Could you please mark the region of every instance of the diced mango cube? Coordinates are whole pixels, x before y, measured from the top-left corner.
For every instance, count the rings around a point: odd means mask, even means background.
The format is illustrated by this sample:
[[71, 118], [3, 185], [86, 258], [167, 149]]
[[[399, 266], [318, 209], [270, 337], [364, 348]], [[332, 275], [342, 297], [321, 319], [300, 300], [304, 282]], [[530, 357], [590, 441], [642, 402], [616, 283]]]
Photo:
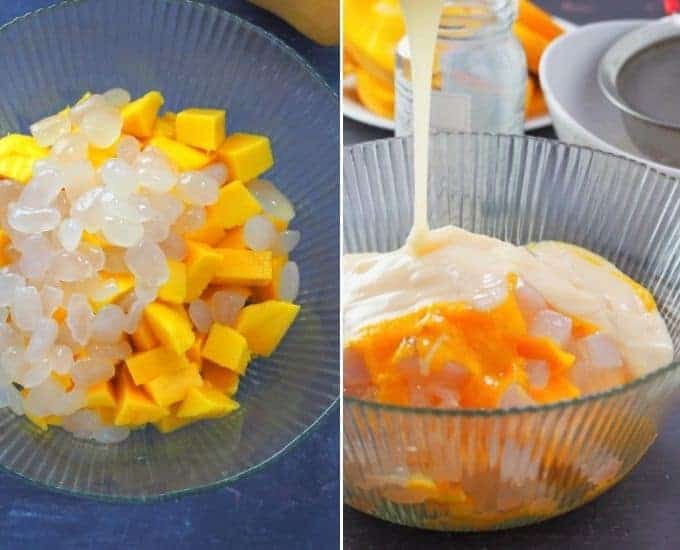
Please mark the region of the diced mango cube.
[[112, 145], [106, 148], [98, 148], [90, 146], [88, 150], [88, 158], [96, 168], [100, 167], [102, 165], [108, 160], [116, 156], [118, 147], [119, 140], [116, 140]]
[[225, 139], [226, 112], [224, 110], [214, 109], [190, 108], [182, 111], [177, 114], [176, 125], [176, 130], [177, 140], [186, 144], [209, 151], [215, 151], [221, 146]]
[[159, 135], [154, 137], [150, 140], [149, 144], [163, 152], [176, 167], [181, 171], [196, 170], [206, 166], [214, 159], [213, 155], [198, 150], [189, 146], [167, 137]]
[[224, 238], [225, 234], [225, 230], [219, 224], [207, 223], [199, 229], [185, 233], [185, 238], [192, 241], [207, 244], [211, 246], [214, 246]]
[[271, 355], [282, 339], [297, 316], [300, 309], [299, 305], [281, 301], [270, 300], [261, 303], [249, 305], [243, 308], [239, 315], [236, 326], [237, 331], [247, 339], [249, 349], [256, 354], [267, 357]]
[[51, 377], [55, 380], [62, 386], [65, 391], [70, 391], [74, 387], [74, 383], [70, 375], [66, 374], [60, 374], [55, 371], [51, 372]]
[[196, 366], [192, 364], [190, 367], [177, 372], [160, 376], [144, 384], [144, 387], [148, 393], [157, 404], [164, 407], [183, 400], [186, 396], [189, 389], [195, 387], [201, 386], [203, 382]]
[[36, 160], [35, 158], [28, 157], [21, 155], [12, 154], [6, 156], [0, 157], [0, 178], [5, 178], [15, 180], [21, 183], [25, 183], [31, 178], [33, 165]]
[[125, 362], [130, 373], [136, 385], [142, 385], [161, 376], [176, 373], [190, 367], [190, 364], [185, 355], [176, 353], [167, 347], [161, 346], [148, 351], [136, 353], [126, 359]]
[[246, 247], [244, 239], [244, 226], [237, 226], [225, 231], [224, 238], [216, 245], [220, 248], [241, 249], [245, 249]]
[[187, 272], [187, 278], [186, 301], [191, 301], [199, 297], [215, 276], [223, 262], [223, 256], [217, 251], [204, 244], [190, 241], [187, 241], [188, 252], [186, 260]]
[[227, 368], [224, 368], [206, 360], [201, 370], [202, 377], [216, 388], [228, 395], [233, 395], [237, 392], [240, 378], [239, 374]]
[[242, 375], [245, 373], [250, 357], [247, 341], [244, 337], [232, 328], [218, 323], [214, 323], [211, 327], [202, 350], [202, 357]]
[[172, 112], [167, 112], [157, 118], [153, 132], [153, 136], [163, 136], [174, 140], [176, 136], [175, 127], [176, 119], [177, 115]]
[[9, 134], [0, 139], [0, 156], [10, 155], [14, 154], [38, 159], [46, 157], [49, 153], [49, 149], [39, 146], [33, 137], [29, 135], [17, 134]]
[[82, 241], [93, 245], [102, 248], [110, 247], [111, 245], [98, 233], [92, 233], [85, 231], [83, 231], [81, 239]]
[[162, 418], [153, 424], [161, 433], [166, 434], [180, 429], [200, 419], [188, 418], [179, 418], [175, 415], [180, 405], [174, 405], [170, 410], [170, 414]]
[[214, 282], [220, 284], [255, 286], [264, 286], [268, 284], [272, 281], [272, 256], [271, 251], [257, 251], [233, 249], [217, 249], [222, 256], [222, 260], [214, 277]]
[[105, 381], [90, 387], [87, 392], [86, 399], [86, 408], [106, 408], [115, 407], [116, 403], [114, 387], [112, 381]]
[[39, 417], [26, 412], [25, 414], [27, 419], [42, 431], [48, 431], [48, 425], [47, 420], [43, 417]]
[[273, 166], [274, 162], [270, 141], [268, 137], [260, 135], [241, 133], [236, 133], [227, 137], [223, 144], [217, 151], [218, 155], [227, 165], [230, 179], [247, 182], [253, 180]]
[[240, 405], [212, 386], [208, 383], [204, 383], [202, 387], [191, 388], [188, 392], [186, 397], [177, 410], [176, 416], [179, 418], [192, 418], [197, 419], [221, 417], [237, 409]]
[[105, 306], [115, 302], [134, 287], [134, 276], [127, 274], [107, 274], [103, 273], [102, 278], [106, 280], [111, 280], [115, 281], [117, 288], [115, 292], [108, 296], [103, 300], [97, 301], [91, 300], [91, 304], [94, 311], [97, 312]]
[[159, 342], [153, 334], [147, 321], [143, 317], [139, 323], [137, 328], [133, 334], [131, 334], [131, 338], [133, 346], [136, 351], [147, 351], [155, 348], [159, 346]]
[[176, 304], [180, 304], [184, 302], [186, 297], [187, 283], [187, 272], [186, 265], [180, 261], [168, 260], [169, 277], [165, 284], [160, 287], [158, 293], [158, 297], [163, 301]]
[[274, 227], [278, 232], [282, 232], [288, 229], [288, 222], [285, 220], [268, 213], [264, 215], [271, 221], [271, 222]]
[[153, 130], [159, 110], [165, 100], [159, 91], [151, 91], [143, 96], [125, 105], [122, 110], [123, 124], [123, 132], [141, 138], [148, 138], [153, 134]]
[[265, 286], [255, 288], [256, 295], [260, 301], [279, 299], [279, 288], [281, 273], [288, 260], [287, 256], [276, 255], [272, 257], [272, 279], [270, 283]]
[[143, 389], [136, 386], [127, 368], [121, 366], [116, 377], [116, 392], [117, 402], [115, 410], [116, 412], [113, 421], [116, 426], [139, 426], [148, 423], [155, 422], [168, 415], [169, 410], [156, 404], [152, 399], [147, 396]]
[[157, 301], [148, 305], [145, 309], [144, 316], [150, 327], [155, 337], [165, 346], [179, 355], [184, 354], [191, 346], [194, 342], [195, 338], [191, 322], [185, 317], [168, 305], [162, 304]]
[[0, 267], [4, 266], [12, 262], [11, 256], [7, 252], [7, 246], [11, 240], [9, 235], [5, 230], [0, 228]]
[[52, 317], [57, 323], [61, 324], [65, 321], [67, 313], [67, 311], [64, 307], [60, 306], [53, 312]]
[[205, 339], [205, 334], [198, 334], [195, 339], [194, 343], [191, 347], [187, 352], [187, 358], [192, 362], [200, 365], [202, 361], [201, 353]]
[[103, 407], [96, 410], [103, 424], [111, 426], [114, 425], [116, 413], [116, 408]]
[[242, 225], [251, 217], [262, 212], [262, 208], [260, 204], [248, 190], [241, 181], [234, 181], [220, 188], [218, 201], [207, 208], [209, 222], [221, 226], [226, 229]]

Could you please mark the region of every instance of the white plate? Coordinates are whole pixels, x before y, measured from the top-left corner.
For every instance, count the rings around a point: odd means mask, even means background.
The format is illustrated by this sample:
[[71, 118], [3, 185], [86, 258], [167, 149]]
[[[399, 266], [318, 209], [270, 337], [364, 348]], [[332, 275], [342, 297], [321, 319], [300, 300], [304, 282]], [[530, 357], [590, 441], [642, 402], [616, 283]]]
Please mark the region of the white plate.
[[554, 41], [543, 55], [539, 72], [546, 99], [557, 135], [563, 141], [587, 146], [628, 157], [650, 165], [667, 174], [680, 176], [680, 169], [651, 161], [635, 147], [628, 136], [620, 114], [600, 90], [597, 79], [597, 69], [601, 57], [618, 38], [649, 20], [618, 20], [588, 24]]
[[[343, 115], [358, 122], [382, 129], [394, 131], [395, 124], [393, 120], [375, 114], [360, 103], [347, 95], [343, 93]], [[548, 114], [543, 116], [530, 118], [525, 121], [525, 131], [530, 131], [549, 126], [552, 120]], [[560, 18], [555, 17], [554, 20], [568, 33], [579, 26]], [[355, 78], [351, 76], [343, 80], [343, 90], [351, 91], [355, 91]]]

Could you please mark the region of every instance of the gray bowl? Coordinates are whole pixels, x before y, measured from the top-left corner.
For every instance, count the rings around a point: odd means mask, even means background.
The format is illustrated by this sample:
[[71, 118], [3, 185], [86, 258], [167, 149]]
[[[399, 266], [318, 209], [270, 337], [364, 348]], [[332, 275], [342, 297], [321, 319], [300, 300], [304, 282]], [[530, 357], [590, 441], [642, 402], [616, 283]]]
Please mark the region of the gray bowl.
[[680, 63], [676, 60], [680, 54], [680, 18], [670, 17], [641, 27], [625, 35], [613, 45], [601, 59], [598, 70], [598, 82], [605, 96], [620, 112], [628, 135], [641, 151], [656, 161], [680, 167], [680, 75]]

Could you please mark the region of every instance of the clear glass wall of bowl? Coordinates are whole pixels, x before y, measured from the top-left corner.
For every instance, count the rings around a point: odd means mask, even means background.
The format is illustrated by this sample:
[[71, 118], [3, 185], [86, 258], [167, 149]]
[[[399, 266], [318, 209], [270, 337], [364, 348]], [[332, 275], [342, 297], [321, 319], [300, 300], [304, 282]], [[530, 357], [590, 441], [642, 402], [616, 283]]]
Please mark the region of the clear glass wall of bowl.
[[122, 86], [137, 97], [151, 89], [162, 90], [169, 110], [190, 106], [211, 106], [228, 109], [228, 130], [258, 133], [270, 136], [277, 164], [269, 175], [296, 206], [297, 215], [290, 227], [302, 231], [303, 239], [293, 255], [301, 268], [300, 315], [283, 344], [271, 358], [252, 362], [237, 396], [242, 408], [233, 415], [163, 436], [151, 428], [136, 432], [122, 444], [110, 447], [76, 439], [57, 428], [42, 433], [24, 418], [17, 418], [7, 409], [0, 409], [0, 466], [30, 480], [55, 489], [109, 499], [151, 499], [198, 489], [233, 480], [266, 463], [308, 432], [339, 398], [338, 354], [339, 140], [337, 97], [303, 59], [276, 38], [222, 10], [196, 3], [165, 0], [87, 0], [63, 3], [14, 22], [0, 30], [0, 134], [28, 130], [29, 123], [53, 113], [80, 97], [85, 90], [101, 91]]
[[[592, 499], [621, 479], [636, 465], [656, 437], [663, 414], [677, 398], [680, 381], [680, 364], [674, 362], [640, 379], [603, 393], [550, 405], [503, 411], [435, 410], [387, 406], [346, 397], [344, 409], [344, 498], [348, 505], [392, 522], [434, 529], [459, 530], [493, 529], [534, 522], [566, 512]], [[551, 141], [520, 137], [466, 134], [437, 134], [432, 140], [429, 197], [431, 227], [453, 224], [519, 244], [549, 239], [575, 243], [606, 257], [653, 292], [670, 331], [676, 350], [680, 348], [680, 248], [680, 183], [638, 163], [604, 153]], [[393, 139], [351, 147], [344, 152], [344, 244], [346, 253], [393, 250], [403, 243], [412, 225], [412, 165], [410, 140]], [[436, 488], [416, 481], [420, 478], [435, 481]]]

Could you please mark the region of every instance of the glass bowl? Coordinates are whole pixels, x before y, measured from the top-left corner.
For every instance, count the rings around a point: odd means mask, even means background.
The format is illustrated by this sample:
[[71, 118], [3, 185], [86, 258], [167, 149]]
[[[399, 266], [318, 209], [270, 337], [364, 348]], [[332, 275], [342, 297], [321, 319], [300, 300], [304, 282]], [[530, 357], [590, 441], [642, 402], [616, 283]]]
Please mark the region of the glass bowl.
[[[606, 257], [653, 292], [670, 331], [676, 350], [676, 361], [628, 384], [571, 401], [507, 410], [443, 410], [384, 405], [345, 396], [344, 401], [344, 497], [347, 504], [366, 513], [400, 524], [440, 530], [490, 530], [537, 522], [571, 510], [591, 500], [620, 480], [636, 465], [656, 437], [662, 414], [668, 409], [680, 381], [677, 351], [680, 347], [680, 276], [680, 183], [640, 163], [581, 147], [531, 137], [464, 134], [437, 134], [431, 142], [429, 202], [431, 227], [453, 224], [518, 244], [550, 238], [578, 244]], [[344, 244], [346, 253], [392, 250], [402, 245], [412, 225], [412, 164], [410, 139], [391, 139], [347, 148], [344, 155]]]
[[86, 90], [100, 91], [119, 86], [129, 89], [134, 97], [154, 88], [163, 92], [168, 110], [197, 105], [228, 108], [228, 131], [245, 131], [270, 135], [277, 162], [269, 176], [296, 205], [297, 215], [291, 225], [304, 235], [293, 256], [301, 268], [300, 314], [285, 341], [270, 359], [253, 362], [237, 396], [242, 408], [232, 416], [216, 421], [205, 422], [165, 436], [151, 428], [135, 432], [124, 444], [109, 446], [78, 440], [58, 428], [42, 433], [24, 418], [18, 418], [6, 409], [0, 409], [0, 465], [11, 472], [50, 488], [78, 494], [118, 500], [148, 500], [183, 493], [233, 480], [259, 467], [286, 450], [310, 430], [338, 399], [339, 205], [339, 117], [337, 96], [302, 58], [276, 38], [226, 12], [193, 2], [158, 0], [89, 0], [63, 3], [20, 18], [0, 29], [0, 133], [28, 130], [28, 124], [75, 101]]

